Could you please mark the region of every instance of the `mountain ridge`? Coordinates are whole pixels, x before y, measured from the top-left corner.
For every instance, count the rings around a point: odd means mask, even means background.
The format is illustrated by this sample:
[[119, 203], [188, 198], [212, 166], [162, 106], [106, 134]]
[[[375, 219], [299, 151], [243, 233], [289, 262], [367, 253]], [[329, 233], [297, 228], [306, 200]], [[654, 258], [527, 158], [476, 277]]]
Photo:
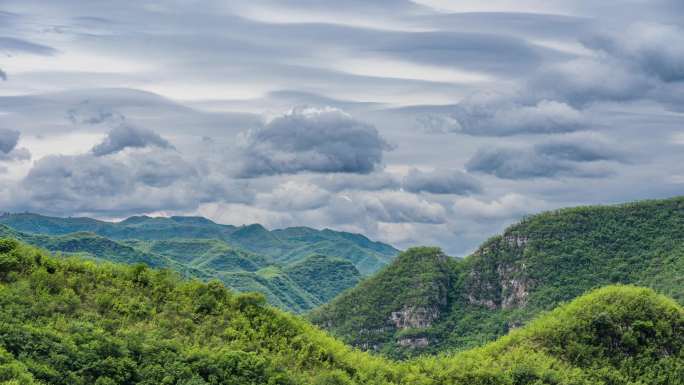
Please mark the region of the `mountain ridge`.
[[110, 222], [84, 217], [76, 217], [60, 218], [31, 213], [2, 213], [0, 217], [0, 223], [23, 232], [51, 235], [63, 235], [75, 232], [88, 231], [117, 240], [125, 239], [156, 240], [178, 238], [220, 239], [249, 251], [271, 257], [288, 256], [284, 259], [290, 260], [312, 254], [324, 254], [331, 247], [313, 247], [314, 242], [301, 238], [297, 235], [303, 228], [307, 234], [316, 234], [317, 242], [332, 241], [338, 246], [335, 256], [358, 261], [357, 267], [364, 275], [368, 275], [389, 262], [400, 251], [389, 245], [371, 240], [361, 234], [355, 234], [325, 229], [321, 230], [305, 227], [292, 227], [281, 229], [268, 230], [259, 224], [237, 226], [220, 224], [203, 217], [192, 216], [188, 217], [180, 216], [163, 217], [133, 216], [118, 222]]

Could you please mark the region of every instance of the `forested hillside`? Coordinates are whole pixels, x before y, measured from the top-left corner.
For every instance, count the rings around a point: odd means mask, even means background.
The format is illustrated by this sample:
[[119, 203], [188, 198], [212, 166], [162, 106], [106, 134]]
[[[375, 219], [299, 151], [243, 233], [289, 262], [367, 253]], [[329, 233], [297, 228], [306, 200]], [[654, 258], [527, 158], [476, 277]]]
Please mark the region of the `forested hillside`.
[[619, 286], [597, 290], [545, 315], [525, 327], [485, 347], [456, 354], [397, 362], [351, 349], [301, 319], [268, 306], [259, 294], [234, 294], [218, 282], [185, 281], [169, 270], [153, 270], [143, 265], [96, 264], [76, 259], [55, 258], [11, 239], [0, 239], [0, 383], [7, 385], [131, 385], [136, 384], [221, 385], [225, 384], [400, 385], [456, 385], [625, 384], [678, 385], [684, 377], [684, 308], [649, 289]]
[[504, 233], [485, 242], [476, 252], [464, 259], [447, 258], [438, 249], [422, 248], [408, 250], [397, 258], [394, 263], [326, 305], [312, 312], [310, 319], [350, 344], [396, 357], [461, 349], [481, 345], [525, 324], [534, 317], [597, 287], [618, 283], [648, 286], [684, 304], [684, 197], [671, 199], [648, 201], [612, 206], [581, 207], [554, 211], [530, 217], [508, 228]]
[[[388, 263], [398, 251], [388, 245], [371, 241], [362, 235], [299, 227], [270, 231], [259, 225], [237, 227], [217, 224], [205, 218], [197, 217], [154, 218], [142, 216], [129, 218], [120, 222], [108, 222], [85, 218], [59, 218], [28, 214], [5, 214], [0, 217], [0, 233], [52, 251], [106, 261], [129, 263], [144, 263], [152, 267], [167, 267], [181, 272], [184, 276], [204, 279], [217, 278], [235, 290], [262, 292], [271, 304], [295, 312], [307, 311], [326, 302], [344, 290], [355, 285], [360, 279], [362, 272], [369, 274]], [[309, 268], [302, 265], [307, 261], [313, 262]]]

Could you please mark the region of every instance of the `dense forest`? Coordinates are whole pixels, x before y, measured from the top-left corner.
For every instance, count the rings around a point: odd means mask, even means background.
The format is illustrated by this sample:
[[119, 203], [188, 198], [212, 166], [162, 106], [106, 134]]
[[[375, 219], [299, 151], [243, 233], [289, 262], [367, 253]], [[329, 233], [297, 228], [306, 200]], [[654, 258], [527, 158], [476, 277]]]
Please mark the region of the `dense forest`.
[[547, 212], [527, 218], [484, 243], [475, 253], [463, 259], [449, 258], [436, 248], [416, 248], [404, 252], [390, 265], [326, 305], [314, 310], [309, 316], [312, 321], [348, 343], [364, 349], [370, 349], [395, 358], [403, 358], [419, 354], [458, 350], [479, 346], [525, 324], [538, 315], [593, 289], [610, 284], [633, 284], [652, 288], [684, 304], [684, 196], [672, 199], [647, 201], [613, 206], [580, 207]]
[[180, 272], [186, 277], [205, 280], [218, 279], [231, 288], [242, 292], [259, 292], [265, 295], [269, 303], [291, 312], [303, 312], [325, 303], [344, 290], [354, 286], [365, 275], [371, 274], [391, 261], [399, 251], [388, 245], [371, 241], [362, 235], [301, 227], [295, 227], [270, 231], [259, 225], [240, 226], [221, 225], [201, 217], [181, 217], [159, 218], [142, 216], [132, 217], [120, 222], [108, 222], [87, 218], [66, 218], [50, 217], [33, 214], [5, 214], [0, 217], [0, 236], [15, 238], [51, 251], [103, 261], [126, 263], [143, 263], [152, 267], [169, 268]]
[[262, 295], [233, 293], [218, 281], [185, 280], [168, 269], [158, 270], [142, 265], [99, 264], [74, 257], [55, 257], [13, 239], [1, 239], [0, 244], [0, 385], [62, 384], [66, 385], [161, 384], [193, 385], [224, 384], [313, 384], [317, 385], [388, 384], [538, 385], [543, 384], [680, 384], [684, 374], [684, 310], [679, 304], [649, 289], [626, 286], [612, 286], [593, 291], [540, 317], [497, 341], [473, 350], [399, 362], [349, 348], [302, 319], [267, 305]]

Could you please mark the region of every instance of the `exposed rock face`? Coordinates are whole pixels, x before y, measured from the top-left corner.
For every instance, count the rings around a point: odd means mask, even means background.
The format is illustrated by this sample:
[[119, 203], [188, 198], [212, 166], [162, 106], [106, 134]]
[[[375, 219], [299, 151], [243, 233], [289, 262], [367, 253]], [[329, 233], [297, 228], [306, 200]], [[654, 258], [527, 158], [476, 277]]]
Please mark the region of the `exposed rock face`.
[[504, 241], [509, 245], [507, 246], [521, 248], [525, 246], [528, 242], [528, 238], [524, 236], [522, 236], [511, 234], [509, 234], [504, 236]]
[[530, 286], [530, 282], [525, 273], [526, 267], [524, 263], [519, 263], [516, 256], [521, 257], [529, 241], [527, 237], [511, 234], [506, 234], [497, 241], [483, 247], [475, 253], [481, 258], [478, 265], [470, 272], [467, 296], [467, 300], [470, 304], [482, 306], [492, 310], [497, 309], [508, 309], [522, 306], [526, 304]]
[[398, 311], [392, 312], [389, 320], [394, 324], [397, 329], [403, 329], [412, 328], [419, 329], [431, 327], [433, 321], [439, 317], [439, 309], [433, 307], [427, 308], [428, 307], [408, 306]]
[[497, 269], [500, 278], [501, 290], [501, 299], [500, 304], [501, 308], [506, 309], [525, 305], [528, 295], [528, 285], [527, 280], [523, 278], [522, 270], [524, 270], [524, 263], [521, 268], [514, 266], [505, 266], [501, 265]]
[[397, 341], [398, 345], [402, 346], [403, 347], [420, 348], [425, 347], [429, 345], [429, 342], [427, 337], [417, 337], [415, 338], [402, 338]]

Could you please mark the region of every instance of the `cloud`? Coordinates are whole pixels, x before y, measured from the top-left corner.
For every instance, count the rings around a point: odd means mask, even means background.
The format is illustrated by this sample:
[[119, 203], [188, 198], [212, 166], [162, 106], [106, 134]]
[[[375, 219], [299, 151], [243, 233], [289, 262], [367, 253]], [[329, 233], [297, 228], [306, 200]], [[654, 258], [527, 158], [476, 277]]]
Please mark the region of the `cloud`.
[[534, 151], [542, 156], [550, 157], [561, 160], [576, 162], [610, 161], [627, 162], [627, 155], [623, 151], [618, 149], [616, 145], [612, 145], [606, 141], [599, 138], [596, 136], [589, 135], [571, 138], [555, 139], [540, 143], [534, 147]]
[[67, 117], [73, 124], [88, 125], [93, 125], [105, 123], [114, 125], [123, 124], [125, 117], [120, 113], [100, 104], [92, 103], [88, 100], [86, 100], [73, 107], [68, 109], [67, 113]]
[[0, 80], [6, 81], [8, 78], [6, 73], [1, 69], [0, 70]]
[[253, 177], [278, 174], [292, 174], [302, 172], [337, 172], [366, 174], [375, 170], [382, 162], [383, 152], [391, 148], [374, 127], [353, 118], [343, 111], [333, 108], [297, 108], [284, 115], [277, 117], [264, 126], [247, 132], [243, 158], [244, 164], [240, 174], [244, 177]]
[[349, 174], [339, 173], [329, 174], [313, 179], [314, 183], [331, 192], [339, 192], [349, 190], [374, 191], [383, 190], [395, 190], [401, 188], [401, 180], [393, 174], [385, 172], [376, 172], [369, 174]]
[[403, 180], [403, 188], [407, 191], [415, 193], [425, 192], [435, 194], [448, 194], [465, 195], [474, 194], [482, 192], [483, 188], [481, 184], [478, 180], [464, 172], [457, 170], [445, 170], [441, 169], [427, 172], [421, 171], [413, 168]]
[[561, 139], [544, 142], [528, 148], [496, 147], [479, 149], [466, 165], [466, 169], [471, 172], [479, 172], [492, 175], [505, 179], [522, 179], [564, 177], [603, 177], [613, 173], [602, 161], [626, 162], [626, 155], [604, 142], [590, 142], [585, 139], [576, 139]]
[[59, 214], [103, 214], [113, 216], [153, 212], [159, 210], [195, 210], [202, 202], [251, 202], [250, 193], [241, 182], [217, 177], [209, 171], [201, 169], [175, 152], [151, 149], [101, 156], [96, 156], [90, 153], [78, 155], [50, 155], [36, 161], [28, 173], [13, 190], [14, 194], [8, 205], [16, 210], [28, 210]]
[[496, 220], [518, 218], [524, 215], [541, 211], [548, 208], [548, 203], [542, 200], [532, 198], [516, 193], [508, 193], [497, 199], [488, 202], [471, 197], [458, 198], [453, 205], [453, 211], [459, 216], [464, 216], [475, 219]]
[[547, 66], [541, 69], [538, 74], [531, 78], [528, 82], [526, 92], [532, 96], [560, 100], [573, 106], [582, 108], [594, 102], [609, 101], [626, 101], [640, 99], [653, 87], [653, 83], [645, 74], [634, 71], [625, 65], [623, 61], [600, 55], [594, 58], [579, 58]]
[[415, 195], [401, 192], [392, 191], [359, 196], [355, 199], [352, 198], [352, 202], [358, 201], [370, 216], [378, 221], [392, 223], [425, 223], [438, 224], [447, 222], [447, 214], [445, 209], [440, 204], [436, 203], [430, 202]]
[[684, 80], [684, 29], [676, 25], [648, 22], [638, 22], [618, 31], [596, 35], [584, 40], [584, 43], [591, 48], [604, 51], [615, 57], [622, 59], [634, 65], [644, 72], [655, 76], [665, 82], [675, 82]]
[[0, 161], [25, 161], [31, 159], [31, 154], [29, 150], [25, 148], [16, 148], [11, 151], [7, 153], [0, 152]]
[[7, 129], [3, 128], [0, 128], [0, 152], [7, 154], [14, 149], [18, 142], [20, 136], [20, 132], [16, 130]]
[[273, 210], [280, 211], [298, 211], [318, 209], [326, 204], [330, 198], [330, 194], [315, 185], [308, 183], [300, 183], [293, 181], [288, 181], [279, 185], [269, 193], [265, 193], [257, 194], [256, 202]]
[[0, 50], [5, 52], [16, 53], [26, 53], [40, 55], [53, 55], [57, 53], [57, 50], [51, 47], [39, 44], [33, 43], [29, 41], [21, 39], [9, 37], [0, 37]]
[[16, 130], [0, 128], [0, 161], [19, 161], [28, 160], [31, 158], [31, 154], [27, 148], [16, 148], [20, 137], [20, 132]]
[[542, 100], [528, 104], [518, 101], [517, 97], [495, 93], [481, 92], [472, 95], [454, 107], [454, 111], [446, 116], [442, 115], [433, 116], [429, 115], [420, 117], [419, 122], [430, 131], [455, 132], [478, 136], [504, 136], [520, 134], [539, 134], [562, 133], [577, 131], [586, 128], [586, 121], [582, 112], [565, 103], [552, 100]]
[[148, 129], [127, 124], [120, 124], [111, 130], [102, 142], [92, 148], [92, 153], [97, 156], [102, 156], [119, 152], [127, 148], [142, 148], [152, 146], [167, 149], [174, 147], [158, 134]]

